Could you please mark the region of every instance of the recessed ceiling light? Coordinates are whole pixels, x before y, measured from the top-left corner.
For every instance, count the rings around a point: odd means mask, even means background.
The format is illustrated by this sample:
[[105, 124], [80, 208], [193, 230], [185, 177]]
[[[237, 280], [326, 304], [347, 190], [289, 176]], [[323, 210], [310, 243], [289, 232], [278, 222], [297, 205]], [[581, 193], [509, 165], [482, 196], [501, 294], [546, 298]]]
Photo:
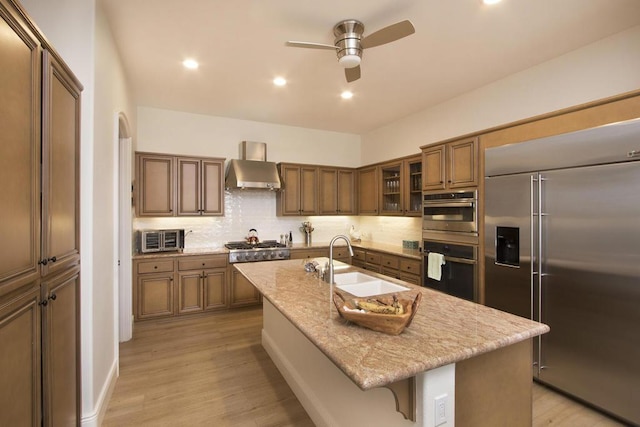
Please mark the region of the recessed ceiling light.
[[285, 78], [281, 77], [275, 77], [273, 81], [274, 85], [279, 86], [285, 86], [287, 82]]
[[483, 3], [487, 5], [493, 5], [498, 3], [502, 0], [483, 0]]
[[185, 59], [182, 64], [185, 68], [192, 69], [197, 69], [199, 65], [198, 62], [192, 59]]
[[345, 91], [341, 93], [341, 97], [344, 99], [351, 99], [353, 97], [353, 93], [349, 91]]

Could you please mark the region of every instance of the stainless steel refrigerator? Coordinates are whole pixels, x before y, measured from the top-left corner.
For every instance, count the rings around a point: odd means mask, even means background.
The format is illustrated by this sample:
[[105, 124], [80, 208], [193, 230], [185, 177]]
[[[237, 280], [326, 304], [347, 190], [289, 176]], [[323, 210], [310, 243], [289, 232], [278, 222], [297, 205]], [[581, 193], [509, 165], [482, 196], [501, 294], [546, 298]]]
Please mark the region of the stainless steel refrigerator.
[[629, 423], [640, 424], [640, 160], [640, 119], [567, 134], [489, 149], [485, 153], [485, 295], [487, 305], [550, 325], [550, 332], [535, 340], [533, 374], [536, 379], [601, 409]]

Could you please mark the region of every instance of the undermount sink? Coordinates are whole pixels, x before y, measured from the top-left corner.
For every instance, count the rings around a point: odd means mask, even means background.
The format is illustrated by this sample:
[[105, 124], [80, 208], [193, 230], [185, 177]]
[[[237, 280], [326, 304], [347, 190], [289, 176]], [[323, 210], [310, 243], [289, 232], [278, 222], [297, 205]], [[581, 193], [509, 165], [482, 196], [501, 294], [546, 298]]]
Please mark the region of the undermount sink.
[[358, 297], [366, 297], [409, 290], [409, 288], [381, 279], [358, 272], [350, 272], [334, 275], [334, 280], [336, 287]]

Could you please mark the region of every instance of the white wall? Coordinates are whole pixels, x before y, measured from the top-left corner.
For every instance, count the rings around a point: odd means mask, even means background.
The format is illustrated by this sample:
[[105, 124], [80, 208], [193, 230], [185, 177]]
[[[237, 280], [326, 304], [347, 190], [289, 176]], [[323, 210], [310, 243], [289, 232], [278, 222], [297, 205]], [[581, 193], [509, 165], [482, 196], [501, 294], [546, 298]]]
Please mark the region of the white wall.
[[144, 107], [138, 107], [138, 131], [137, 150], [212, 157], [239, 158], [239, 145], [243, 140], [263, 142], [267, 143], [267, 160], [277, 162], [296, 162], [344, 166], [360, 166], [360, 136], [356, 135], [250, 121], [203, 115]]
[[554, 59], [505, 78], [375, 130], [362, 136], [362, 162], [366, 164], [419, 152], [419, 147], [446, 139], [600, 99], [635, 90], [640, 89], [640, 25]]
[[117, 220], [117, 194], [118, 190], [116, 173], [118, 169], [118, 113], [125, 113], [130, 125], [135, 126], [135, 107], [131, 104], [125, 76], [110, 30], [101, 6], [96, 6], [95, 73], [94, 147], [93, 166], [94, 170], [93, 203], [93, 246], [94, 268], [92, 284], [93, 288], [92, 323], [90, 333], [93, 339], [92, 353], [93, 365], [93, 387], [91, 391], [93, 399], [93, 405], [91, 409], [87, 407], [83, 417], [83, 425], [96, 425], [98, 413], [105, 406], [109, 385], [116, 380], [118, 357], [118, 319], [117, 234], [116, 230]]

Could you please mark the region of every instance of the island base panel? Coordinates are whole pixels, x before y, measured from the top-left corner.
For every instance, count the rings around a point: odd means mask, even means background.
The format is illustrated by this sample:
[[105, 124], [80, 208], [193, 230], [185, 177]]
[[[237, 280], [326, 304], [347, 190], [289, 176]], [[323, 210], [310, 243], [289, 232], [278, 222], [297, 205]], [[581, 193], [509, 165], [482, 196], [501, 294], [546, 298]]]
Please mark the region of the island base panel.
[[[400, 413], [396, 411], [396, 403], [392, 392], [384, 387], [363, 391], [354, 383], [272, 305], [265, 298], [263, 308], [264, 312], [262, 338], [264, 347], [284, 377], [315, 424], [319, 426], [346, 426], [350, 427], [380, 425], [391, 427], [399, 427], [434, 426], [434, 405], [422, 405], [423, 399], [444, 394], [455, 396], [455, 365], [449, 365], [415, 376], [416, 422], [408, 420]], [[449, 398], [450, 407], [453, 414], [454, 399]], [[452, 417], [447, 426], [454, 426]]]
[[456, 426], [490, 427], [501, 425], [515, 427], [530, 427], [532, 423], [532, 348], [531, 339], [516, 344], [471, 358], [457, 363], [455, 375], [456, 403]]

